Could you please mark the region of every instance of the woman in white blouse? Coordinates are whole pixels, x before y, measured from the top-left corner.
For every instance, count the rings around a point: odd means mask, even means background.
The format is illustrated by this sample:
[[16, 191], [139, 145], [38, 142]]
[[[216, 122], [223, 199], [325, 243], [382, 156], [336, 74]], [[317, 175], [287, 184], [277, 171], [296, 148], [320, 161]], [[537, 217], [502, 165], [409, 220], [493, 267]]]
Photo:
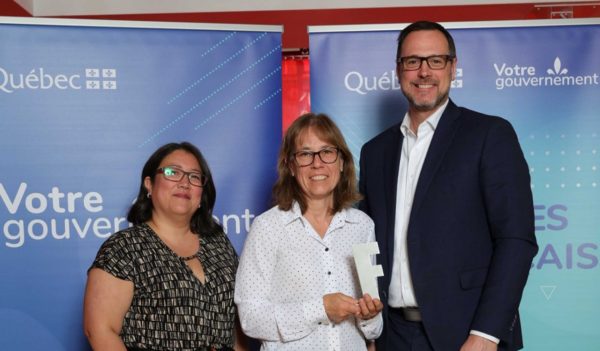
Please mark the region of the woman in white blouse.
[[377, 338], [382, 331], [381, 302], [366, 294], [362, 296], [352, 255], [352, 245], [374, 241], [374, 224], [366, 214], [350, 206], [361, 197], [357, 192], [355, 168], [352, 156], [339, 129], [326, 115], [309, 113], [299, 117], [288, 129], [284, 138], [278, 160], [278, 179], [273, 190], [275, 206], [255, 219], [245, 244], [236, 278], [235, 299], [244, 333], [263, 342], [260, 350], [365, 351], [369, 340]]

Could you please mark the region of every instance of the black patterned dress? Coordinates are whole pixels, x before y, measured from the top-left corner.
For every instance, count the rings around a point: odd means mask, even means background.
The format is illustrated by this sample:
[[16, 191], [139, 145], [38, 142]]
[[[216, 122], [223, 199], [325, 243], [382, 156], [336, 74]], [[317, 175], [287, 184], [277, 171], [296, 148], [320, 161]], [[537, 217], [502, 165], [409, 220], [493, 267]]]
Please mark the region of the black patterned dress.
[[91, 268], [99, 268], [121, 279], [133, 282], [134, 286], [133, 300], [124, 318], [120, 336], [127, 347], [133, 349], [158, 350], [207, 350], [233, 347], [234, 339], [234, 325], [236, 310], [233, 302], [237, 256], [229, 240], [224, 233], [200, 238], [200, 249], [197, 254], [203, 266], [206, 278], [204, 285], [199, 281], [182, 258], [176, 255], [157, 235], [148, 225], [142, 224], [118, 232], [105, 241], [101, 247]]

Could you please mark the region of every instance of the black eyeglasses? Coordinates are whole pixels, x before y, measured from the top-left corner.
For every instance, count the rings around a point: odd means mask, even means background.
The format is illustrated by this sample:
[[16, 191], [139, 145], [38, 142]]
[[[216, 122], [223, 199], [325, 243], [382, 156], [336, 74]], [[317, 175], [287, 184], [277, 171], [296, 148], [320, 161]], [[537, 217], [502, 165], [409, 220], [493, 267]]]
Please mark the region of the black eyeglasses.
[[453, 55], [432, 55], [427, 57], [415, 56], [410, 56], [402, 57], [397, 60], [397, 63], [401, 65], [403, 69], [408, 71], [420, 69], [423, 61], [426, 61], [430, 69], [435, 70], [439, 70], [444, 69], [447, 65], [448, 61], [454, 60], [455, 56]]
[[332, 147], [327, 147], [316, 152], [305, 150], [299, 151], [293, 154], [295, 160], [299, 167], [303, 167], [311, 165], [314, 161], [315, 155], [318, 155], [320, 159], [323, 163], [329, 164], [333, 163], [337, 161], [339, 152], [338, 148]]
[[187, 172], [178, 167], [172, 166], [166, 166], [157, 169], [157, 173], [162, 174], [165, 179], [170, 181], [177, 182], [181, 181], [185, 175], [188, 177], [188, 180], [191, 185], [199, 187], [203, 187], [207, 183], [208, 179], [206, 176], [198, 172]]

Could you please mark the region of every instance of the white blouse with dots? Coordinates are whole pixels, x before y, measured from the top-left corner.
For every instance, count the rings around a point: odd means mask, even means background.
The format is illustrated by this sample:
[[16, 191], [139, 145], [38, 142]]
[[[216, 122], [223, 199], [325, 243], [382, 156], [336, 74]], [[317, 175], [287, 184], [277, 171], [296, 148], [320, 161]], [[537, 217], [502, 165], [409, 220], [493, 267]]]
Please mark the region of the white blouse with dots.
[[245, 243], [236, 278], [235, 299], [243, 330], [247, 335], [262, 340], [261, 350], [360, 351], [366, 350], [365, 339], [372, 340], [381, 334], [383, 323], [381, 313], [370, 320], [348, 319], [336, 325], [328, 319], [323, 304], [323, 295], [331, 293], [340, 292], [355, 298], [362, 297], [352, 254], [352, 245], [374, 241], [374, 223], [365, 213], [353, 208], [343, 210], [335, 214], [322, 239], [302, 215], [299, 204], [295, 203], [290, 211], [283, 211], [275, 207], [255, 218]]

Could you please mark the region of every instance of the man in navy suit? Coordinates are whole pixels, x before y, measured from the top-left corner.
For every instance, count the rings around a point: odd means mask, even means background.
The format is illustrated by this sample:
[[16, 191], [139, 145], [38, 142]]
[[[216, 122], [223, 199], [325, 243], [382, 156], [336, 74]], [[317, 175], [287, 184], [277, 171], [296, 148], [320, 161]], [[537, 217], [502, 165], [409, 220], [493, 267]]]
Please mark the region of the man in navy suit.
[[528, 167], [512, 126], [505, 120], [456, 106], [449, 98], [450, 83], [455, 77], [457, 61], [453, 38], [440, 24], [423, 21], [411, 24], [402, 31], [398, 39], [397, 72], [402, 91], [409, 103], [409, 108], [401, 123], [385, 131], [364, 145], [360, 156], [360, 191], [365, 196], [360, 206], [375, 222], [377, 240], [380, 246], [379, 262], [383, 267], [385, 276], [379, 281], [384, 310], [384, 332], [377, 342], [377, 351], [415, 350], [424, 351], [518, 350], [523, 347], [518, 308], [537, 245], [534, 233], [534, 215]]

